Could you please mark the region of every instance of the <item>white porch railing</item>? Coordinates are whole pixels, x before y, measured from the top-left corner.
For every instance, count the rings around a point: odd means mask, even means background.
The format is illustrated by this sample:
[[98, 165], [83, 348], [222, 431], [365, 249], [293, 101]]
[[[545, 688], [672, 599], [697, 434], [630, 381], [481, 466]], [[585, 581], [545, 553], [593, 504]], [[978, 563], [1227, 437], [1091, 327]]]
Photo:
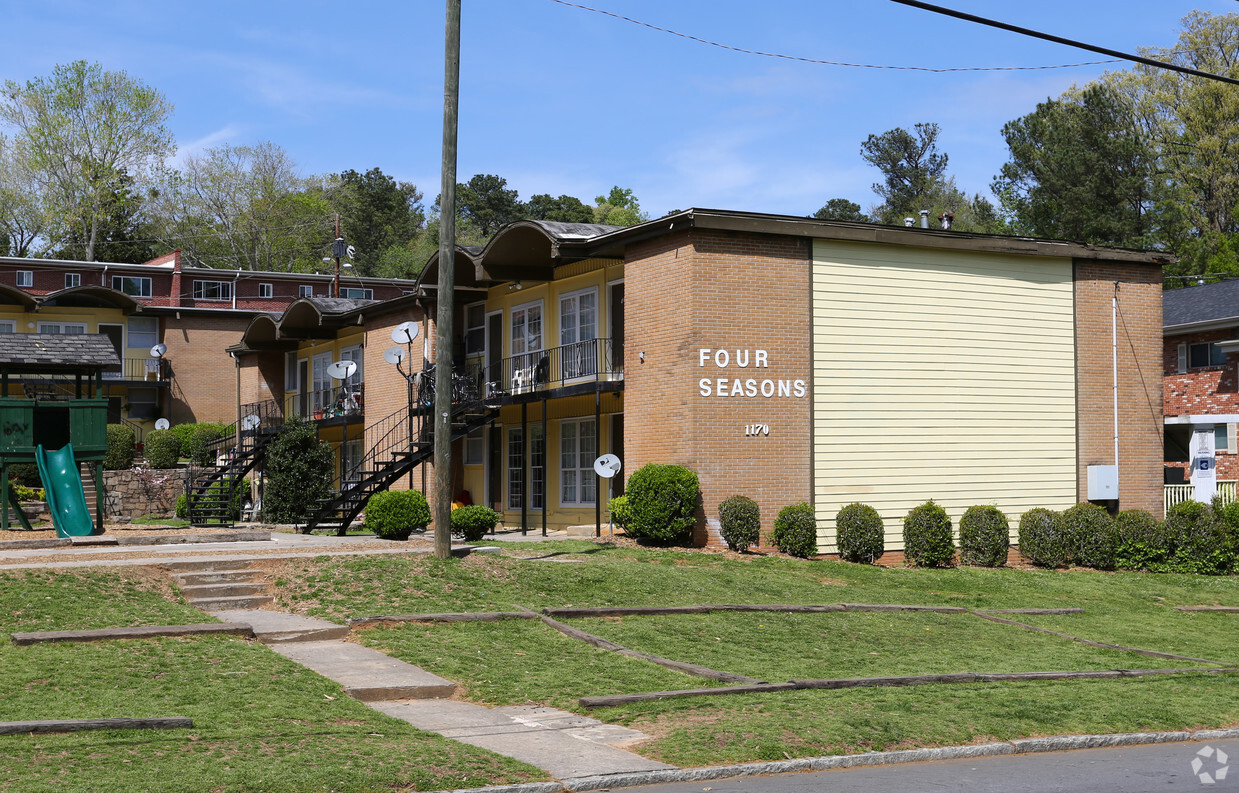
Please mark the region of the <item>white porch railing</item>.
[[[1164, 509], [1168, 511], [1174, 505], [1194, 498], [1195, 486], [1190, 483], [1180, 484], [1164, 485]], [[1237, 480], [1219, 480], [1216, 484], [1216, 491], [1224, 505], [1236, 501], [1237, 496], [1236, 489]]]

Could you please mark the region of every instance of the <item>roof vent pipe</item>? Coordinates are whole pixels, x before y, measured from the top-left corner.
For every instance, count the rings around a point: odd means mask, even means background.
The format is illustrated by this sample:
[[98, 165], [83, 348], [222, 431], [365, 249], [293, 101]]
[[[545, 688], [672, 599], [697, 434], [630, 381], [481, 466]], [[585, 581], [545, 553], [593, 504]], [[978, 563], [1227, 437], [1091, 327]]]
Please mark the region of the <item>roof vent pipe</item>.
[[912, 217], [908, 217], [904, 219], [904, 227], [913, 227], [915, 224], [915, 219], [911, 218]]
[[923, 209], [919, 211], [920, 219], [920, 227], [923, 229], [929, 229], [929, 222], [928, 218], [930, 213], [928, 209]]

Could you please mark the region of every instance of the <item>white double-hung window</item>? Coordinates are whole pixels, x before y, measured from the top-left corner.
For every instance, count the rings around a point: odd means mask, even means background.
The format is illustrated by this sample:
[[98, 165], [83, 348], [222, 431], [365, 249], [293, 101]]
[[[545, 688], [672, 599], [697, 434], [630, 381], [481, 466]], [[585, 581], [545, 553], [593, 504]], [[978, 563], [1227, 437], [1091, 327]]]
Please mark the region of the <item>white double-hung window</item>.
[[559, 302], [560, 353], [563, 380], [592, 375], [597, 372], [597, 362], [598, 296], [597, 289], [593, 288], [561, 295]]
[[560, 469], [561, 505], [566, 506], [592, 506], [595, 502], [595, 476], [592, 466], [597, 454], [597, 430], [595, 420], [590, 419], [565, 420], [560, 423]]

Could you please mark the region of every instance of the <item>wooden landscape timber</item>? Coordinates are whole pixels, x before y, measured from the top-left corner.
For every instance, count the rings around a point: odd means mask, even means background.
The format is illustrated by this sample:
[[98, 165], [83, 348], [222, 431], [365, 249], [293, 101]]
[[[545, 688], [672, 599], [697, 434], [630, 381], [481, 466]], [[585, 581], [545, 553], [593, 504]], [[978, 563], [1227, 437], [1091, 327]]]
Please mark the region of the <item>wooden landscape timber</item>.
[[788, 681], [784, 683], [763, 683], [722, 687], [588, 697], [580, 697], [577, 703], [586, 708], [611, 707], [664, 699], [698, 696], [711, 696], [801, 690], [833, 690], [875, 687], [897, 687], [940, 684], [979, 683], [1022, 681], [1108, 679], [1183, 674], [1231, 674], [1239, 671], [1234, 668], [1208, 669], [1186, 668], [1128, 670], [1124, 669], [1050, 672], [990, 673], [959, 673]]
[[158, 717], [156, 718], [107, 718], [72, 720], [0, 722], [0, 735], [42, 734], [72, 732], [90, 730], [146, 729], [184, 729], [193, 727], [192, 719], [183, 717]]

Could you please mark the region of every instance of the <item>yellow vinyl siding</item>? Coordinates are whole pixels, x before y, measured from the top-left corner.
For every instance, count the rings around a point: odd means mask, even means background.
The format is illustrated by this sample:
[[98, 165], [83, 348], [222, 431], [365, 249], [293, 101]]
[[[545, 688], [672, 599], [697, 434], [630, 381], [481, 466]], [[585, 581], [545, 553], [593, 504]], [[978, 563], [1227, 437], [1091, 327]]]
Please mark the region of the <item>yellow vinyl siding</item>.
[[1072, 265], [1071, 260], [885, 246], [817, 240], [813, 260], [813, 362], [814, 499], [822, 550], [835, 551], [834, 515], [845, 504], [860, 501], [874, 507], [885, 520], [887, 549], [902, 548], [902, 519], [909, 509], [931, 498], [946, 508], [954, 523], [974, 504], [995, 504], [1010, 517], [1013, 532], [1021, 513], [1035, 506], [1062, 508], [1074, 503], [1076, 488], [1076, 442]]

